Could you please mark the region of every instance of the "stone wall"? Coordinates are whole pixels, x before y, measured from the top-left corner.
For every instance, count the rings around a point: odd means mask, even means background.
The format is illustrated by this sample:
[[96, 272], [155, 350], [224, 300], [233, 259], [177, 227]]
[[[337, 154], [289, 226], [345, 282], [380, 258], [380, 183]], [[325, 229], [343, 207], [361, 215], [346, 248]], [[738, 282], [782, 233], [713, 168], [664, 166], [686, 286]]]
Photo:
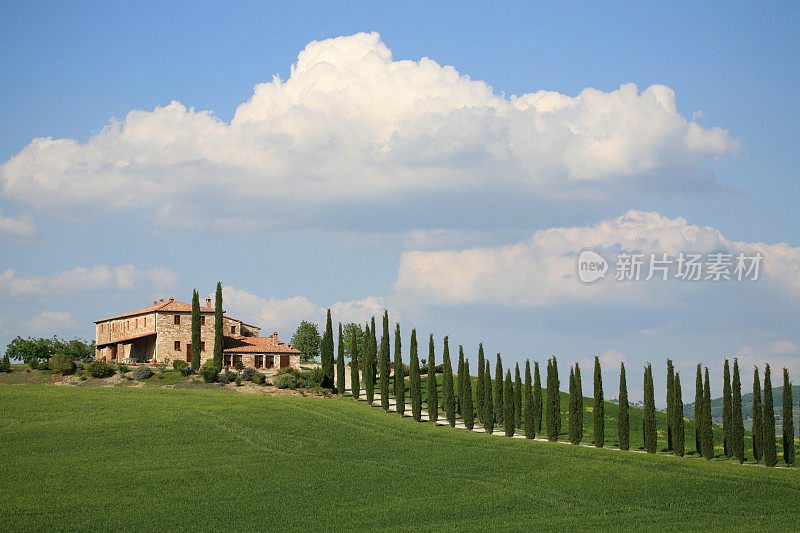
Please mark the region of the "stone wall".
[[[169, 364], [175, 360], [187, 360], [187, 348], [191, 343], [191, 312], [157, 312], [156, 317], [156, 330], [157, 334], [155, 346], [155, 357], [157, 362]], [[205, 349], [200, 352], [201, 364], [206, 360], [213, 357], [214, 341], [214, 313], [204, 313], [200, 315], [205, 317], [205, 324], [201, 324], [200, 331], [201, 341], [205, 343]], [[180, 324], [175, 324], [175, 315], [180, 316]], [[174, 349], [176, 340], [180, 343], [179, 350]]]

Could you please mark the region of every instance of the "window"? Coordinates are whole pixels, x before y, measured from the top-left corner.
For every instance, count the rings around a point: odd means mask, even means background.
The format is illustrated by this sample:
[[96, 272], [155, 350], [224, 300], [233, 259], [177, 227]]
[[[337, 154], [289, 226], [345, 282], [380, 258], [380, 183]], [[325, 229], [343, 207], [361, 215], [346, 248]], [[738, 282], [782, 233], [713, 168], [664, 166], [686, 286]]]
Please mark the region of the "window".
[[206, 342], [202, 341], [200, 343], [200, 350], [201, 352], [205, 352], [205, 343]]
[[267, 368], [273, 368], [274, 366], [274, 356], [270, 355], [268, 355], [267, 358]]
[[205, 325], [206, 323], [206, 317], [205, 315], [201, 315], [200, 320], [201, 325]]
[[144, 326], [145, 328], [147, 327], [146, 316], [144, 319]]
[[174, 315], [174, 325], [180, 325], [180, 315]]
[[130, 330], [130, 320], [127, 320], [127, 330]]
[[230, 366], [231, 364], [231, 358], [230, 354], [225, 354], [224, 357], [224, 366]]
[[174, 342], [174, 350], [176, 351], [180, 351], [181, 347], [181, 341], [177, 340], [175, 341]]
[[236, 327], [237, 326], [233, 325], [231, 327], [230, 326], [231, 334], [235, 334], [236, 332]]
[[263, 356], [261, 355], [256, 355], [255, 358], [255, 368], [261, 368], [263, 363]]

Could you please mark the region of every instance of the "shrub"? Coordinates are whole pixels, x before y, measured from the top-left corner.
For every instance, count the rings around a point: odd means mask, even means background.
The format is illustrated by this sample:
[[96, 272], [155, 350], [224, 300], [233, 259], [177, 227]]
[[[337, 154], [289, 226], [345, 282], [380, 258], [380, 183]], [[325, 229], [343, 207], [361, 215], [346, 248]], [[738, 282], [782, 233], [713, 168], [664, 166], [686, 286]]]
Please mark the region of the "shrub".
[[39, 370], [43, 371], [47, 371], [51, 370], [51, 368], [49, 364], [49, 361], [44, 361], [42, 362], [38, 362], [37, 367]]
[[288, 373], [282, 373], [276, 376], [274, 383], [275, 387], [281, 389], [292, 389], [298, 387], [298, 379], [294, 374], [286, 372]]
[[86, 381], [87, 379], [87, 377], [83, 375], [82, 374], [79, 378], [80, 381]]
[[235, 381], [235, 383], [237, 387], [241, 387], [242, 385], [242, 377], [240, 376], [236, 376]]
[[241, 376], [243, 380], [248, 380], [252, 381], [253, 377], [256, 372], [255, 369], [254, 369], [250, 367], [246, 367], [242, 372]]
[[173, 363], [173, 369], [180, 372], [182, 376], [186, 376], [191, 375], [193, 371], [190, 365], [186, 362], [182, 360], [174, 360]]
[[234, 366], [234, 367], [237, 371], [241, 371], [244, 367], [241, 361], [237, 361]]
[[130, 369], [127, 365], [120, 363], [116, 366], [118, 372], [122, 374], [127, 373]]
[[111, 376], [115, 373], [114, 369], [112, 366], [101, 360], [95, 360], [86, 365], [86, 370], [89, 374], [91, 376], [95, 378], [103, 378]]
[[39, 362], [37, 358], [33, 357], [28, 361], [28, 365], [29, 365], [31, 369], [37, 369], [39, 366]]
[[258, 385], [264, 385], [266, 381], [266, 376], [263, 374], [259, 372], [255, 372], [252, 379], [252, 382]]
[[153, 371], [147, 366], [137, 366], [133, 371], [131, 376], [134, 380], [139, 381], [143, 381], [149, 378], [154, 375]]
[[219, 374], [219, 370], [215, 364], [213, 359], [209, 359], [200, 367], [199, 372], [203, 379], [207, 383], [212, 383], [217, 381]]
[[12, 370], [9, 356], [6, 353], [0, 361], [0, 372], [10, 373]]
[[325, 374], [321, 367], [316, 367], [316, 368], [303, 372], [300, 376], [307, 386], [322, 386], [325, 379]]
[[74, 373], [76, 369], [76, 365], [71, 357], [59, 353], [50, 358], [50, 366], [53, 371], [62, 375], [66, 375]]

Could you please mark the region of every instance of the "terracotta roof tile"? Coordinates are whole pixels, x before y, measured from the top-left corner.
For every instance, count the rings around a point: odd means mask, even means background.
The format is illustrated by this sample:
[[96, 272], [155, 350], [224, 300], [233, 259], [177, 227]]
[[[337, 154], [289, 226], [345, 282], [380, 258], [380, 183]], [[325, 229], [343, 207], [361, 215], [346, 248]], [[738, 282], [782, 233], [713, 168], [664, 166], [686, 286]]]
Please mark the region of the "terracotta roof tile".
[[293, 347], [289, 344], [274, 340], [273, 337], [247, 337], [238, 336], [234, 337], [226, 337], [224, 352], [249, 353], [276, 353], [301, 354], [301, 352]]
[[[191, 304], [175, 301], [171, 301], [159, 302], [148, 307], [97, 321], [94, 322], [96, 323], [132, 316], [150, 313], [155, 311], [164, 312], [191, 312]], [[201, 305], [200, 308], [201, 313], [214, 313], [215, 309], [210, 307], [206, 307]]]

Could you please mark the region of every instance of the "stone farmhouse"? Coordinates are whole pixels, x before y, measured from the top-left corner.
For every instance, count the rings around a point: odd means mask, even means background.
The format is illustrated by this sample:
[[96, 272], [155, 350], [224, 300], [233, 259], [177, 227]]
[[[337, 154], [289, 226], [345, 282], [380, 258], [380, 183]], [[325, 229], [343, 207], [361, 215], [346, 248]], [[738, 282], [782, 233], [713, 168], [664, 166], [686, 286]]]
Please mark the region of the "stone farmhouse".
[[[175, 360], [191, 361], [191, 304], [179, 302], [170, 297], [168, 301], [158, 300], [148, 307], [109, 318], [96, 321], [96, 358], [110, 362], [130, 364], [147, 363], [153, 364], [162, 363], [170, 364]], [[301, 352], [286, 343], [279, 341], [277, 331], [268, 337], [260, 337], [260, 328], [223, 314], [224, 345], [223, 350], [223, 366], [230, 367], [241, 361], [244, 366], [266, 371], [289, 367], [299, 368]], [[213, 357], [215, 337], [214, 326], [214, 307], [208, 297], [200, 309], [200, 350], [201, 364]]]

